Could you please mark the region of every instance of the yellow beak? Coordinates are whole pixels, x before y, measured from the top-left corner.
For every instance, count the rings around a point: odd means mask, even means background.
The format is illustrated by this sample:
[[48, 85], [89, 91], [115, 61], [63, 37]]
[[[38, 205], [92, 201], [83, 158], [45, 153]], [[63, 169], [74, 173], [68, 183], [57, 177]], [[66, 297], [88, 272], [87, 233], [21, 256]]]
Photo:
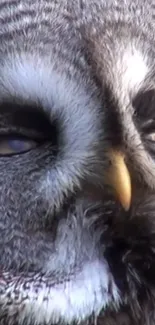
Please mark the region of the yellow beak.
[[116, 196], [122, 205], [125, 210], [127, 210], [130, 208], [131, 200], [131, 180], [129, 172], [125, 163], [123, 154], [119, 152], [113, 151], [111, 151], [109, 156], [110, 158], [111, 163], [107, 176], [107, 181], [110, 186], [114, 189], [114, 194], [115, 192]]

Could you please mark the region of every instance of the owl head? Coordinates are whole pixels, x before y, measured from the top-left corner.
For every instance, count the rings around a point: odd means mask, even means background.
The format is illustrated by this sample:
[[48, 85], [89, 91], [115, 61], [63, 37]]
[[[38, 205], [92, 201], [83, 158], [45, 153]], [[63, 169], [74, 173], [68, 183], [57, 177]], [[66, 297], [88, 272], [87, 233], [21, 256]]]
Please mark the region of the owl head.
[[153, 324], [154, 314], [154, 271], [155, 259], [154, 226], [155, 171], [154, 70], [154, 39], [153, 6], [151, 2], [138, 0], [117, 1], [85, 0], [76, 1], [36, 0], [5, 0], [0, 3], [0, 325], [35, 325], [47, 325], [95, 322], [109, 324]]

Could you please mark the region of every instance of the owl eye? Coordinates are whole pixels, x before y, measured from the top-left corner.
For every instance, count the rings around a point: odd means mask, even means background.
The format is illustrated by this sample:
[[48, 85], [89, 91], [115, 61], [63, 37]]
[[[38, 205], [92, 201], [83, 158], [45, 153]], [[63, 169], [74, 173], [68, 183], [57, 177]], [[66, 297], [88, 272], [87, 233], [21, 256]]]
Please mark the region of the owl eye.
[[153, 133], [147, 134], [146, 139], [152, 142], [155, 142], [155, 132], [151, 132]]
[[18, 153], [23, 153], [32, 149], [37, 146], [36, 142], [30, 139], [22, 138], [7, 138], [9, 137], [0, 139], [0, 156], [11, 155], [20, 154]]

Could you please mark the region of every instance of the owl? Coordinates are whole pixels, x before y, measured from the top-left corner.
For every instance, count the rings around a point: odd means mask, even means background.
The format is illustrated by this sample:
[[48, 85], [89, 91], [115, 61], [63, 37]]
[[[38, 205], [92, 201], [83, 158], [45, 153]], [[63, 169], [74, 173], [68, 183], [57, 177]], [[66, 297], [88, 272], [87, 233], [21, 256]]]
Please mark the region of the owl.
[[155, 4], [153, 0], [0, 0], [0, 7], [0, 325], [54, 325], [58, 324], [137, 325], [153, 325], [155, 321]]

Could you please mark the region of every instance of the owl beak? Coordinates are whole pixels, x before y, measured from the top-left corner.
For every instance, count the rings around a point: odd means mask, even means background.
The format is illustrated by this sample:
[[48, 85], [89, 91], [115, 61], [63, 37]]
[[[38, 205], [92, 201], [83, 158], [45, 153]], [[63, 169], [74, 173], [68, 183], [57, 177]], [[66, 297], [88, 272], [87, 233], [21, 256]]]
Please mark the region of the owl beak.
[[127, 167], [125, 163], [124, 157], [122, 153], [114, 151], [112, 151], [109, 156], [110, 158], [111, 163], [107, 177], [108, 184], [114, 189], [114, 192], [117, 198], [120, 202], [123, 207], [126, 211], [129, 210], [131, 202], [131, 180], [129, 172]]

